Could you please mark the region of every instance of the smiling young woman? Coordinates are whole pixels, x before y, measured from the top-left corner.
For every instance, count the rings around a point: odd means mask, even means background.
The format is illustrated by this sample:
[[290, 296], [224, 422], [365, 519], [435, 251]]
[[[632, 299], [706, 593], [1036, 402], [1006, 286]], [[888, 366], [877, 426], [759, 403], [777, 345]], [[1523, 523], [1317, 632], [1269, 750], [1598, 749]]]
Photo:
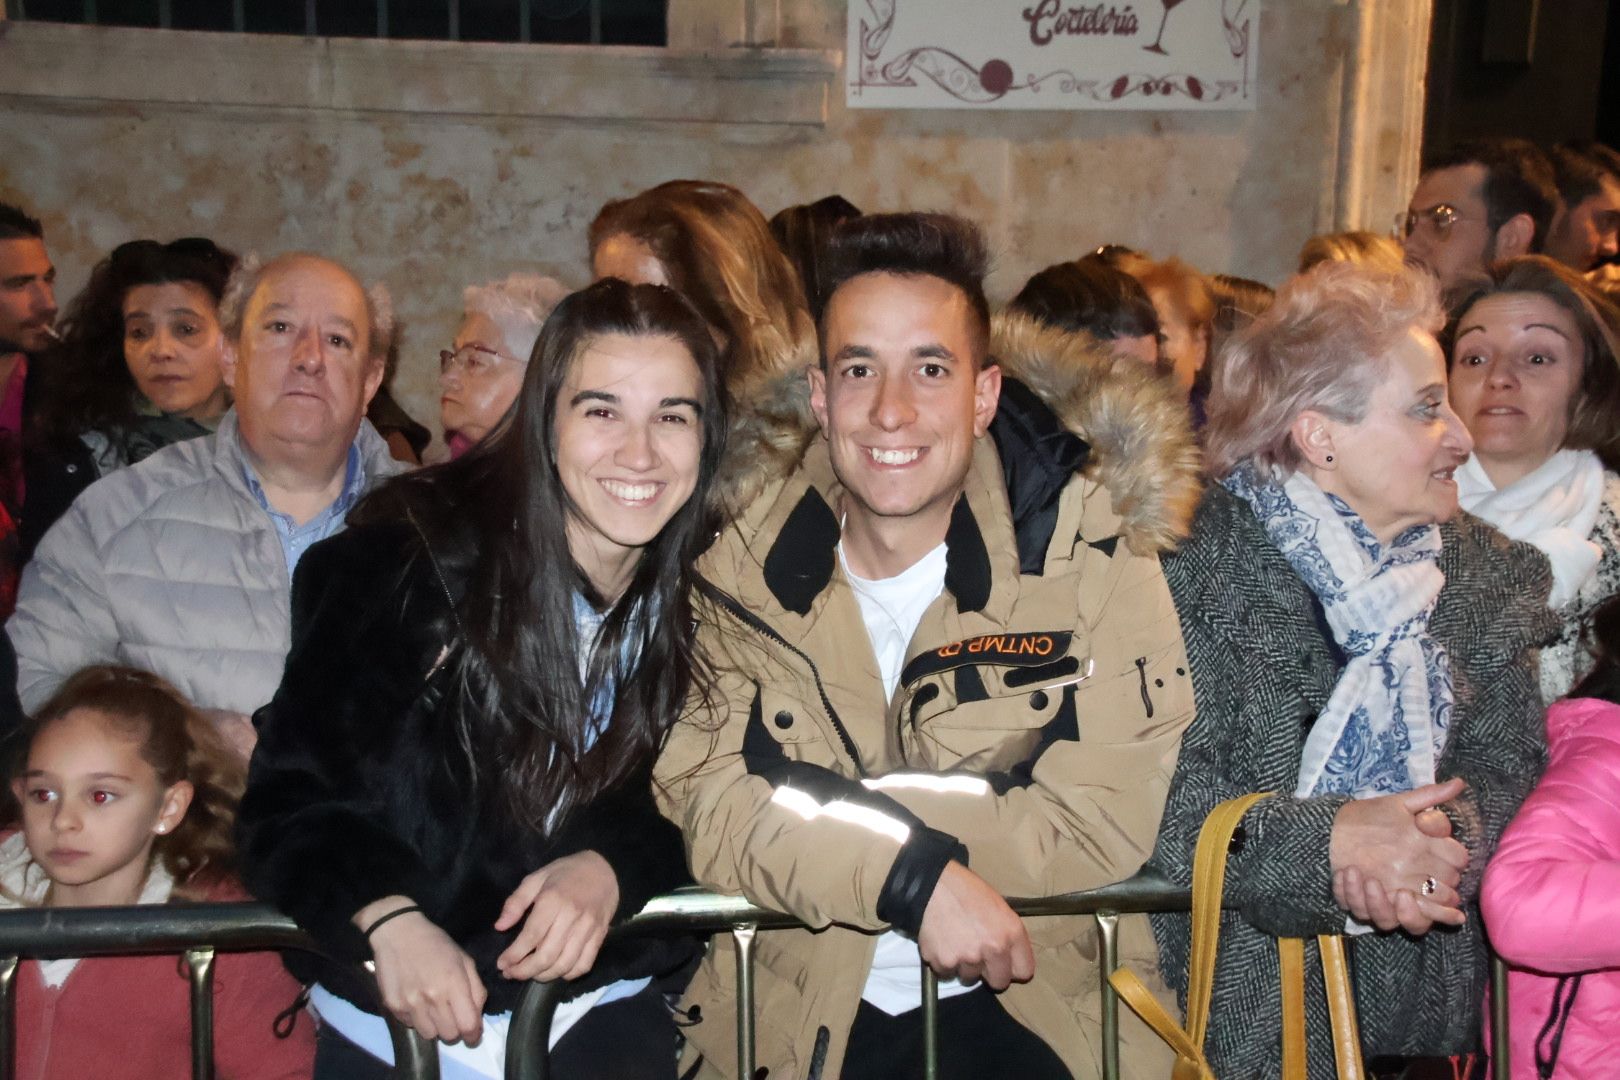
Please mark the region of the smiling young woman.
[[[650, 980], [680, 965], [684, 946], [602, 942], [611, 922], [687, 879], [681, 837], [652, 804], [651, 758], [700, 676], [688, 599], [693, 561], [713, 536], [705, 495], [723, 449], [725, 422], [714, 341], [698, 314], [672, 289], [607, 280], [562, 300], [543, 327], [516, 403], [488, 437], [454, 461], [396, 479], [354, 510], [348, 531], [309, 550], [293, 583], [294, 640], [282, 685], [265, 713], [242, 812], [243, 865], [256, 893], [294, 915], [337, 960], [374, 960], [386, 1008], [425, 1036], [442, 1040], [441, 1056], [458, 1075], [500, 1076], [508, 1017], [527, 980], [570, 978], [580, 992], [559, 1014], [555, 1075], [672, 1078], [676, 1032]], [[316, 1076], [386, 1076], [387, 1030], [342, 966], [309, 969], [324, 1026]]]

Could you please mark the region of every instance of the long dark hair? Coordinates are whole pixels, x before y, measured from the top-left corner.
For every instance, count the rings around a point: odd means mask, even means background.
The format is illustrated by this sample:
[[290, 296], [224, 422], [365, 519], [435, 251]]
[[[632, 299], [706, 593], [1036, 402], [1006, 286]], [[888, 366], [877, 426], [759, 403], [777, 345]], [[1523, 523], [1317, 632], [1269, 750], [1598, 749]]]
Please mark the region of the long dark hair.
[[[482, 794], [502, 798], [519, 821], [541, 832], [557, 826], [567, 815], [647, 764], [686, 702], [689, 689], [706, 684], [693, 643], [690, 596], [695, 562], [715, 534], [706, 491], [722, 455], [726, 424], [716, 345], [701, 315], [673, 289], [606, 279], [562, 300], [542, 327], [515, 405], [486, 439], [452, 462], [397, 478], [359, 506], [350, 521], [399, 516], [399, 505], [430, 536], [473, 530], [475, 551], [464, 597], [455, 599], [459, 627], [457, 737]], [[565, 528], [572, 507], [556, 468], [554, 421], [565, 382], [582, 353], [600, 336], [673, 337], [689, 352], [702, 376], [702, 441], [696, 490], [646, 548], [623, 595], [610, 602], [598, 595], [570, 552]], [[580, 681], [581, 651], [574, 610], [576, 592], [606, 614]], [[591, 703], [609, 682], [616, 692], [611, 721], [590, 744]], [[492, 778], [487, 764], [502, 763]]]
[[200, 286], [218, 305], [237, 257], [204, 238], [185, 238], [166, 244], [143, 239], [122, 244], [93, 269], [89, 282], [68, 307], [61, 325], [62, 340], [51, 348], [38, 366], [43, 387], [32, 426], [39, 442], [50, 445], [73, 439], [85, 432], [127, 428], [135, 421], [138, 390], [124, 357], [123, 301], [130, 289], [144, 285], [189, 283]]

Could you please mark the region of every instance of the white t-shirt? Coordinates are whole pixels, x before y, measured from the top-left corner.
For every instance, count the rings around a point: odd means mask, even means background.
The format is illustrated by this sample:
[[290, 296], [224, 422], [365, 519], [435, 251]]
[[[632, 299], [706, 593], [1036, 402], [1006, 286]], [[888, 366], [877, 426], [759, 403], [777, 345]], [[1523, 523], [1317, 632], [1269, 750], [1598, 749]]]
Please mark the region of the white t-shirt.
[[[859, 577], [847, 566], [841, 542], [838, 549], [841, 566], [855, 593], [884, 684], [886, 699], [893, 697], [910, 643], [924, 613], [944, 589], [947, 547], [943, 542], [897, 576], [875, 581]], [[917, 944], [897, 931], [881, 934], [861, 998], [890, 1015], [900, 1015], [921, 1006], [921, 960]], [[939, 996], [943, 998], [969, 992], [972, 988], [952, 979], [939, 981]]]

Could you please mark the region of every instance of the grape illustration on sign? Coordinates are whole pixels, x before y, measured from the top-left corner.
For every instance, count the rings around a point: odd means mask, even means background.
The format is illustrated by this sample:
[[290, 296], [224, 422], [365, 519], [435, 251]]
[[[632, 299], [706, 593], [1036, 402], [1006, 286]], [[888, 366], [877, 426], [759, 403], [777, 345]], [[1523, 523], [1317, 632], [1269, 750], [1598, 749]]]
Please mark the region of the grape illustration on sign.
[[1132, 109], [1253, 109], [1259, 0], [1150, 0], [1146, 3], [1089, 3], [1073, 0], [850, 0], [847, 101], [854, 108]]

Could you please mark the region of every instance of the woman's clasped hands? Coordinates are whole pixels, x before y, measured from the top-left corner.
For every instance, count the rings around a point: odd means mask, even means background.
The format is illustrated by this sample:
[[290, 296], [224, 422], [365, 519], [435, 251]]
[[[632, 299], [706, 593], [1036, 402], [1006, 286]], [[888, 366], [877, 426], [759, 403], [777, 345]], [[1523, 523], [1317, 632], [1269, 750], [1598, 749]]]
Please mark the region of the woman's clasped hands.
[[1470, 860], [1466, 848], [1452, 836], [1450, 819], [1436, 806], [1459, 797], [1467, 790], [1463, 780], [1455, 778], [1402, 793], [1347, 802], [1336, 815], [1330, 842], [1334, 900], [1358, 920], [1385, 931], [1403, 929], [1414, 935], [1424, 934], [1437, 923], [1456, 927], [1466, 921], [1458, 886]]

